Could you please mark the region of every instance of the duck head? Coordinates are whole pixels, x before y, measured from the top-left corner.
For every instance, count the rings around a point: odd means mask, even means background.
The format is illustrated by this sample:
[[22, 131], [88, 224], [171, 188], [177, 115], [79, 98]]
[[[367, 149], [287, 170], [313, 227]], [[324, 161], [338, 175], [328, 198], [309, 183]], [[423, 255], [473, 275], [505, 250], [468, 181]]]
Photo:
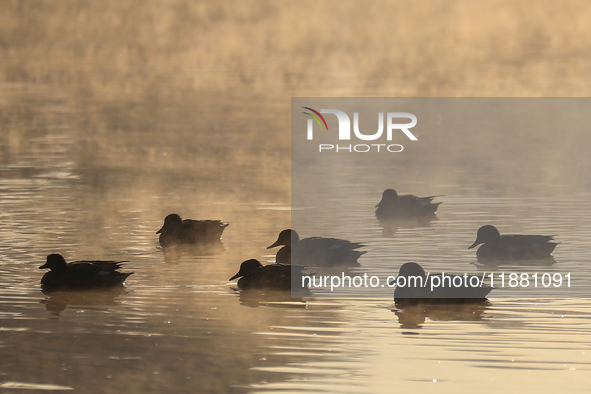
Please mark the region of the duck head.
[[296, 243], [300, 241], [300, 240], [299, 236], [295, 230], [290, 229], [286, 229], [286, 230], [281, 231], [276, 242], [268, 247], [266, 248], [268, 249], [283, 245], [286, 246], [290, 246], [293, 244], [291, 243]]
[[[425, 278], [426, 276], [424, 269], [418, 264], [413, 262], [409, 262], [402, 265], [399, 270], [398, 276], [401, 277], [418, 276]], [[388, 283], [392, 285], [397, 282], [394, 280]]]
[[399, 272], [398, 276], [407, 277], [412, 276], [416, 276], [425, 277], [426, 275], [424, 269], [418, 264], [413, 262], [409, 262], [404, 264], [403, 264], [399, 270]]
[[250, 259], [245, 261], [241, 263], [240, 269], [238, 273], [229, 279], [230, 281], [240, 277], [242, 277], [262, 267], [262, 265], [258, 260], [254, 259]]
[[383, 192], [381, 201], [374, 207], [379, 207], [381, 203], [395, 201], [398, 199], [398, 195], [396, 191], [392, 189], [387, 189]]
[[156, 234], [159, 234], [164, 231], [171, 232], [179, 231], [182, 229], [183, 223], [183, 222], [181, 218], [178, 214], [169, 214], [165, 219], [164, 224], [161, 229], [156, 232]]
[[56, 272], [60, 272], [65, 270], [67, 266], [67, 264], [63, 257], [59, 254], [51, 254], [47, 256], [47, 259], [45, 264], [39, 267], [39, 269], [49, 269], [52, 271]]
[[498, 230], [494, 226], [490, 225], [485, 225], [480, 228], [477, 232], [477, 240], [467, 249], [471, 249], [478, 245], [485, 243], [493, 243], [500, 239], [500, 234]]

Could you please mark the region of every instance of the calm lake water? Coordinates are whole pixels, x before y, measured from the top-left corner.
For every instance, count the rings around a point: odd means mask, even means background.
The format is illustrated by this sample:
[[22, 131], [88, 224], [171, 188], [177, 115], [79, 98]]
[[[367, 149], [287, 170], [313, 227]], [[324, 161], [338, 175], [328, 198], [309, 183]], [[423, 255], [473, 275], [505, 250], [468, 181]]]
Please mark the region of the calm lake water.
[[[502, 233], [554, 234], [559, 244], [549, 265], [517, 268], [530, 272], [576, 272], [577, 293], [539, 293], [532, 296], [508, 289], [493, 290], [487, 303], [479, 305], [396, 309], [391, 294], [368, 299], [351, 293], [297, 300], [283, 296], [247, 297], [227, 281], [247, 258], [273, 262], [274, 252], [266, 249], [283, 229], [291, 227], [290, 96], [513, 95], [588, 95], [578, 71], [587, 63], [577, 53], [589, 38], [585, 3], [548, 5], [547, 9], [504, 4], [506, 11], [495, 15], [471, 3], [434, 2], [429, 8], [399, 4], [322, 3], [311, 17], [309, 7], [266, 2], [209, 4], [180, 2], [108, 2], [103, 5], [36, 3], [4, 3], [1, 11], [0, 136], [0, 387], [4, 392], [65, 390], [87, 393], [265, 393], [514, 392], [588, 392], [591, 385], [591, 313], [589, 240], [591, 236], [591, 162], [588, 158], [589, 134], [585, 127], [565, 130], [559, 122], [541, 132], [521, 124], [488, 132], [490, 125], [457, 135], [450, 129], [374, 173], [354, 165], [327, 169], [343, 174], [331, 187], [333, 207], [342, 207], [348, 214], [336, 217], [331, 210], [308, 209], [304, 214], [314, 218], [313, 229], [301, 236], [334, 236], [368, 244], [356, 270], [383, 276], [396, 273], [402, 263], [415, 260], [435, 272], [454, 267], [454, 272], [510, 271], [516, 267], [483, 267], [477, 264], [474, 250], [467, 250], [481, 224], [496, 224]], [[69, 261], [88, 259], [126, 260], [125, 269], [134, 272], [121, 291], [43, 294], [39, 284], [44, 271], [38, 269], [49, 253], [60, 253]], [[212, 256], [164, 256], [155, 233], [172, 211], [192, 219], [220, 219], [230, 223], [223, 236], [224, 253]], [[384, 230], [372, 215], [383, 190], [390, 187], [404, 194], [442, 195], [438, 218], [427, 225]], [[576, 117], [587, 103], [580, 101], [571, 116]], [[343, 21], [354, 23], [352, 32], [343, 28]], [[413, 29], [412, 20], [423, 23], [424, 29]], [[547, 125], [555, 121], [550, 115], [540, 121]], [[560, 26], [551, 35], [547, 26]]]

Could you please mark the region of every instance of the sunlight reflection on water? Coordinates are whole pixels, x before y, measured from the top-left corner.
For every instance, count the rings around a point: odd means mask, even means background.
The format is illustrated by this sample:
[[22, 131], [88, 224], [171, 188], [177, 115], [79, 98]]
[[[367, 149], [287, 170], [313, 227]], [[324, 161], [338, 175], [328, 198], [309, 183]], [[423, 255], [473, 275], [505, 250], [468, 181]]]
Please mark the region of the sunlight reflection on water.
[[[66, 390], [70, 388], [87, 393], [299, 392], [382, 393], [433, 390], [443, 392], [588, 391], [590, 299], [528, 297], [496, 289], [488, 303], [465, 307], [396, 309], [391, 291], [382, 297], [360, 300], [352, 290], [340, 298], [288, 299], [284, 296], [239, 294], [228, 281], [243, 260], [253, 257], [269, 264], [275, 255], [266, 249], [291, 222], [289, 95], [456, 95], [458, 85], [465, 83], [465, 94], [481, 95], [484, 88], [494, 86], [490, 94], [507, 95], [507, 74], [493, 59], [502, 58], [521, 82], [510, 94], [537, 95], [545, 93], [586, 95], [585, 83], [564, 71], [588, 38], [585, 2], [556, 5], [540, 23], [532, 20], [545, 10], [526, 4], [495, 16], [475, 3], [456, 6], [435, 2], [430, 10], [396, 3], [348, 4], [348, 22], [371, 21], [375, 26], [343, 30], [341, 5], [334, 20], [325, 19], [333, 4], [315, 4], [316, 13], [296, 3], [283, 10], [272, 4], [145, 3], [140, 7], [122, 2], [74, 7], [26, 3], [2, 4], [3, 36], [0, 93], [0, 385], [4, 389]], [[495, 223], [502, 232], [553, 234], [560, 243], [550, 265], [527, 267], [552, 272], [572, 269], [581, 274], [575, 284], [585, 285], [590, 281], [588, 248], [591, 232], [588, 133], [560, 132], [560, 138], [518, 128], [491, 133], [437, 134], [431, 147], [419, 146], [409, 165], [372, 172], [365, 167], [320, 167], [329, 171], [342, 171], [344, 179], [364, 179], [363, 188], [350, 182], [335, 183], [330, 202], [348, 213], [338, 217], [311, 204], [295, 208], [314, 219], [314, 230], [301, 236], [335, 236], [368, 244], [355, 272], [385, 276], [396, 272], [402, 262], [417, 261], [434, 271], [455, 270], [474, 272], [512, 268], [477, 266], [474, 250], [467, 250], [482, 223]], [[42, 294], [39, 283], [44, 271], [38, 269], [49, 253], [62, 253], [68, 261], [91, 259], [129, 260], [124, 267], [133, 272], [122, 291]], [[187, 218], [229, 221], [220, 254], [164, 256], [156, 234], [165, 216], [173, 211]], [[374, 217], [374, 207], [386, 187], [419, 195], [442, 195], [438, 218], [426, 225], [383, 229]], [[439, 15], [451, 12], [460, 29], [448, 36]], [[318, 28], [349, 38], [351, 43], [321, 39]], [[561, 51], [550, 59], [555, 68], [539, 62], [548, 47]], [[515, 30], [513, 36], [498, 28], [500, 22]], [[555, 37], [548, 34], [548, 25], [560, 27]], [[425, 29], [412, 29], [418, 17]], [[291, 34], [295, 23], [303, 35]], [[487, 15], [486, 21], [473, 19], [475, 15]], [[488, 70], [483, 78], [474, 69]]]
[[[557, 374], [556, 382], [565, 382], [563, 374], [589, 370], [586, 359], [589, 306], [587, 300], [528, 299], [492, 297], [488, 304], [472, 308], [395, 309], [389, 292], [382, 299], [356, 300], [354, 291], [343, 293], [350, 299], [290, 301], [283, 298], [239, 296], [226, 282], [242, 260], [251, 257], [273, 260], [267, 248], [281, 229], [289, 227], [289, 178], [278, 176], [277, 166], [249, 165], [226, 175], [215, 171], [209, 176], [193, 172], [191, 148], [166, 145], [179, 169], [159, 169], [159, 161], [132, 160], [134, 153], [127, 152], [122, 165], [112, 153], [95, 153], [94, 160], [79, 167], [73, 159], [83, 160], [86, 145], [107, 146], [103, 138], [117, 138], [119, 146], [136, 142], [114, 132], [99, 137], [76, 133], [68, 128], [40, 129], [41, 137], [22, 142], [37, 147], [34, 152], [21, 148], [2, 160], [0, 247], [3, 253], [0, 319], [3, 333], [1, 346], [4, 362], [0, 373], [16, 383], [42, 371], [38, 381], [86, 389], [90, 386], [132, 385], [134, 391], [155, 392], [186, 389], [207, 386], [207, 391], [266, 392], [280, 390], [315, 392], [323, 390], [354, 393], [385, 392], [392, 385], [410, 389], [419, 382], [476, 386], [484, 379], [499, 379], [525, 368], [541, 385], [554, 387], [544, 374], [549, 370]], [[391, 181], [402, 191], [444, 195], [437, 219], [425, 227], [402, 227], [386, 235], [373, 214], [383, 186], [377, 182], [366, 190], [346, 189], [332, 198], [333, 203], [347, 208], [349, 215], [335, 235], [329, 214], [310, 208], [319, 224], [316, 235], [337, 236], [367, 244], [360, 266], [351, 272], [392, 275], [403, 261], [420, 261], [436, 272], [453, 267], [476, 273], [474, 252], [467, 250], [480, 223], [497, 222], [501, 231], [557, 234], [556, 263], [543, 269], [552, 272], [569, 267], [584, 272], [589, 225], [588, 193], [580, 192], [564, 197], [554, 193], [525, 199], [521, 196], [473, 196], [480, 182], [477, 178], [467, 196], [455, 182], [442, 182], [442, 174], [434, 169], [428, 176], [439, 180], [440, 187], [414, 186], [412, 178]], [[62, 252], [68, 260], [91, 258], [129, 260], [125, 267], [134, 272], [121, 293], [43, 294], [39, 291], [40, 266], [48, 252]], [[219, 218], [231, 223], [224, 235], [224, 251], [214, 256], [180, 255], [171, 260], [158, 248], [156, 231], [162, 224], [162, 218], [172, 210], [194, 218]], [[234, 158], [208, 154], [210, 167], [250, 162], [255, 152], [242, 151]], [[218, 137], [186, 131], [186, 143], [215, 145]], [[145, 135], [142, 143], [157, 154], [161, 141], [159, 133]], [[249, 134], [247, 145], [265, 144], [266, 134]], [[240, 187], [224, 191], [236, 181]], [[226, 370], [223, 379], [211, 378]], [[570, 382], [576, 390], [582, 381]], [[281, 165], [288, 169], [287, 154]], [[34, 351], [34, 361], [26, 355]]]

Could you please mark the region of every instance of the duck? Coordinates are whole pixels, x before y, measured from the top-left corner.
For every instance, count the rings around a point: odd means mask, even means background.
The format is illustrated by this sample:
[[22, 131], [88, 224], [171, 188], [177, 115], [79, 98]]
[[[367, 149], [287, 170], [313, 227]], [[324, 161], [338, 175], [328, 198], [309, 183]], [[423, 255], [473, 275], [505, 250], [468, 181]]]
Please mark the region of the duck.
[[[400, 267], [397, 279], [389, 283], [390, 285], [397, 284], [394, 294], [394, 299], [397, 304], [412, 305], [420, 303], [433, 304], [446, 304], [469, 303], [481, 302], [486, 301], [488, 295], [494, 288], [488, 285], [481, 285], [481, 277], [474, 275], [451, 275], [446, 273], [436, 274], [426, 274], [422, 266], [413, 262], [409, 262], [404, 264]], [[455, 279], [458, 286], [454, 286], [454, 278], [460, 278], [461, 280]], [[434, 278], [439, 278], [439, 281], [433, 282]], [[439, 284], [439, 286], [433, 286], [433, 291], [431, 286]], [[403, 281], [398, 278], [405, 278]], [[478, 283], [478, 286], [471, 285]]]
[[301, 239], [296, 231], [291, 229], [286, 229], [281, 231], [276, 242], [266, 248], [269, 249], [280, 246], [284, 246], [276, 253], [276, 263], [285, 264], [291, 264], [293, 258], [298, 264], [313, 267], [357, 266], [360, 266], [358, 262], [359, 257], [365, 253], [365, 251], [357, 251], [356, 249], [366, 246], [362, 243], [354, 243], [347, 240], [333, 238], [313, 237]]
[[[229, 279], [231, 281], [240, 278], [237, 283], [238, 287], [242, 290], [265, 290], [288, 291], [292, 290], [292, 272], [301, 278], [303, 266], [294, 266], [283, 264], [272, 264], [264, 266], [256, 259], [250, 259], [241, 263], [239, 271]], [[308, 287], [295, 287], [302, 282], [298, 278], [293, 284], [294, 284], [294, 290], [303, 290], [308, 291]]]
[[183, 220], [178, 214], [173, 213], [166, 216], [163, 227], [155, 233], [160, 234], [159, 239], [160, 245], [164, 248], [176, 245], [193, 245], [216, 244], [222, 243], [220, 239], [224, 230], [230, 224], [217, 220], [195, 220], [187, 219]]
[[479, 228], [477, 232], [477, 240], [467, 249], [471, 249], [482, 244], [476, 252], [477, 258], [481, 259], [510, 260], [521, 260], [550, 258], [553, 251], [558, 244], [554, 240], [553, 236], [533, 235], [503, 235], [501, 236], [497, 228], [491, 225], [486, 225]]
[[51, 269], [41, 278], [41, 285], [44, 290], [71, 289], [90, 289], [116, 287], [122, 285], [125, 281], [134, 272], [122, 272], [118, 271], [124, 261], [77, 261], [68, 264], [60, 254], [49, 254], [44, 265], [40, 266], [39, 269]]
[[392, 189], [386, 189], [382, 194], [382, 199], [376, 206], [375, 217], [381, 221], [408, 219], [419, 219], [423, 218], [434, 217], [441, 202], [437, 203], [432, 203], [433, 199], [439, 196], [419, 197], [412, 195], [398, 195], [396, 191]]

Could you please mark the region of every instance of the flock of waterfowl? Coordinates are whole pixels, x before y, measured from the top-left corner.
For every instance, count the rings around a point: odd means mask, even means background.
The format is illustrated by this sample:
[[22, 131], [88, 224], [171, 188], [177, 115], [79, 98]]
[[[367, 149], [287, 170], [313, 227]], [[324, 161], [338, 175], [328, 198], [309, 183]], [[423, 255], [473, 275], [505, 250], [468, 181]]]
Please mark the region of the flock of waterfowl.
[[[359, 266], [358, 258], [366, 252], [357, 250], [366, 245], [335, 238], [312, 237], [301, 239], [294, 229], [282, 230], [277, 239], [268, 249], [282, 246], [276, 253], [276, 263], [264, 266], [256, 259], [245, 260], [240, 266], [238, 273], [228, 280], [240, 278], [236, 284], [242, 291], [257, 290], [274, 290], [285, 291], [301, 285], [299, 281], [303, 271], [308, 268], [352, 267]], [[133, 272], [120, 272], [122, 261], [78, 261], [67, 264], [60, 254], [50, 254], [41, 269], [51, 269], [42, 277], [41, 284], [44, 290], [107, 288], [121, 285]], [[556, 246], [552, 236], [530, 235], [501, 235], [493, 225], [486, 225], [478, 228], [476, 240], [468, 249], [481, 245], [476, 254], [480, 260], [520, 260], [548, 258]], [[221, 247], [221, 237], [228, 224], [218, 220], [183, 220], [178, 214], [170, 214], [165, 219], [161, 229], [157, 231], [161, 247], [165, 250], [177, 247]], [[399, 195], [391, 188], [383, 192], [381, 201], [377, 204], [375, 214], [380, 223], [395, 221], [433, 219], [441, 202], [433, 203], [435, 196], [419, 197], [412, 195]], [[435, 303], [485, 300], [492, 288], [481, 283], [480, 286], [439, 286], [435, 290], [419, 286], [397, 286], [394, 293], [395, 300], [420, 301]], [[427, 279], [424, 269], [418, 263], [404, 263], [399, 270], [398, 277]]]

